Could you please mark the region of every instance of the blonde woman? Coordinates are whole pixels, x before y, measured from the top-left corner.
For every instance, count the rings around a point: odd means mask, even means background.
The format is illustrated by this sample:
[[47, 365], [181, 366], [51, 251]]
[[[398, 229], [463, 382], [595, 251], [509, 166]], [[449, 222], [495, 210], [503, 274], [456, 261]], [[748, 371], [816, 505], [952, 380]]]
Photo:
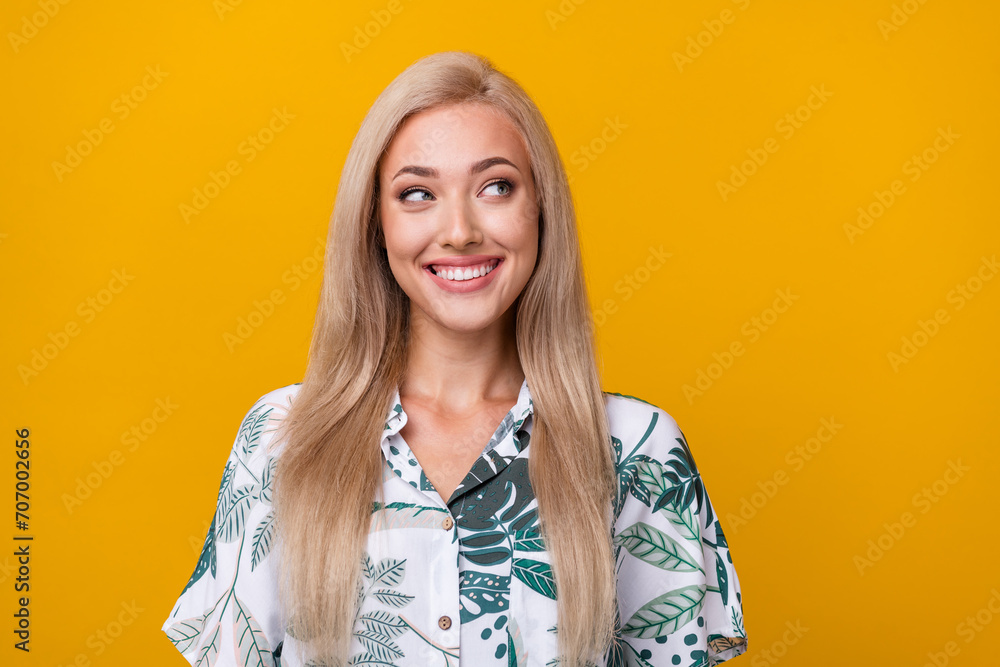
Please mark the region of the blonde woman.
[[189, 663], [203, 665], [346, 665], [474, 667], [540, 665], [713, 665], [746, 652], [740, 588], [725, 537], [682, 433], [668, 413], [642, 400], [601, 390], [572, 202], [563, 165], [545, 121], [524, 90], [485, 59], [462, 51], [428, 55], [405, 70], [379, 95], [360, 127], [344, 165], [329, 235], [320, 302], [304, 381], [266, 393], [247, 412], [222, 475], [217, 507], [201, 558], [163, 628]]

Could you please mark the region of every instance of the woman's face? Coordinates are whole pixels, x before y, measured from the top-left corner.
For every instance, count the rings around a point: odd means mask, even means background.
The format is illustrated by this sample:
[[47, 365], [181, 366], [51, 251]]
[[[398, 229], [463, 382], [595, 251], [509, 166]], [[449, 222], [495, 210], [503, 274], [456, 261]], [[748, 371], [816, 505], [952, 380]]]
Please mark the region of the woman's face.
[[433, 108], [409, 117], [400, 128], [389, 147], [380, 167], [380, 214], [389, 264], [398, 283], [411, 300], [411, 322], [421, 318], [453, 332], [474, 332], [512, 322], [511, 306], [532, 274], [537, 259], [539, 211], [527, 151], [521, 135], [510, 121], [487, 105], [466, 103]]

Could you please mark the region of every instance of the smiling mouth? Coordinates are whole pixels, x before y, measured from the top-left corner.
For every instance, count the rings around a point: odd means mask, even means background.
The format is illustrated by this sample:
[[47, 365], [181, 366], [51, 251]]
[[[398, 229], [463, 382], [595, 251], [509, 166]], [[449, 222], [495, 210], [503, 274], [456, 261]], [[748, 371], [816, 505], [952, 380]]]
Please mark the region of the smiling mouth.
[[427, 268], [441, 279], [456, 282], [460, 282], [470, 280], [477, 278], [484, 277], [493, 271], [499, 264], [501, 260], [497, 259], [492, 259], [477, 265], [463, 267], [444, 265], [431, 265]]

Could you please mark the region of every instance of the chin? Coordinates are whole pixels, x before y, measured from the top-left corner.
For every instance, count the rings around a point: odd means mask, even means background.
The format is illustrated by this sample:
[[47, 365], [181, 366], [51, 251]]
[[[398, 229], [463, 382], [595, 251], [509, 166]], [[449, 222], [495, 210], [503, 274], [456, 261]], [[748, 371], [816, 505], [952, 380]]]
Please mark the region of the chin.
[[467, 316], [459, 320], [443, 319], [436, 319], [438, 325], [447, 330], [455, 333], [472, 334], [482, 331], [490, 327], [496, 320], [483, 319], [485, 320], [474, 319], [470, 320]]

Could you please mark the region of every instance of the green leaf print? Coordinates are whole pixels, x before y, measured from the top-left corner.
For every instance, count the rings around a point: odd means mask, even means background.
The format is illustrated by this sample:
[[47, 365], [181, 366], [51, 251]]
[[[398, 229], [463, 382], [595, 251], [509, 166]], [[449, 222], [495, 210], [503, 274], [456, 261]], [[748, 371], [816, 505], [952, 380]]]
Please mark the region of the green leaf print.
[[405, 573], [405, 559], [401, 560], [397, 559], [385, 559], [380, 561], [373, 573], [371, 578], [374, 583], [385, 585], [390, 587], [394, 587], [402, 581]]
[[680, 510], [672, 504], [666, 504], [660, 511], [669, 521], [677, 527], [679, 533], [686, 539], [700, 544], [700, 526], [695, 515], [690, 507]]
[[378, 633], [390, 637], [395, 637], [401, 635], [408, 629], [406, 624], [396, 615], [385, 611], [380, 610], [362, 615], [359, 620], [368, 632]]
[[370, 525], [370, 532], [389, 530], [401, 528], [431, 528], [439, 530], [444, 516], [449, 512], [445, 509], [408, 503], [396, 502], [385, 504], [376, 501], [373, 506], [373, 510]]
[[468, 550], [462, 553], [462, 556], [471, 562], [480, 565], [494, 565], [508, 560], [511, 556], [511, 551], [504, 546], [500, 546], [495, 548], [482, 549], [478, 550]]
[[543, 539], [536, 529], [533, 528], [529, 529], [516, 531], [514, 535], [514, 551], [537, 552], [541, 552], [546, 550]]
[[655, 461], [645, 461], [635, 464], [635, 467], [638, 480], [648, 487], [649, 490], [658, 496], [663, 494], [667, 489], [667, 485], [664, 479], [662, 467]]
[[[650, 504], [650, 495], [645, 485], [638, 483], [638, 466], [643, 463], [647, 463], [649, 461], [637, 461], [622, 467], [621, 480], [627, 484], [627, 491], [630, 491], [634, 497], [648, 507]], [[639, 457], [648, 458], [643, 455], [637, 455], [636, 459]]]
[[508, 638], [507, 654], [508, 660], [508, 667], [526, 667], [528, 654], [523, 645], [523, 637], [515, 617], [511, 614], [507, 628]]
[[368, 652], [378, 659], [391, 663], [395, 660], [404, 656], [398, 645], [386, 636], [380, 633], [366, 630], [353, 633]]
[[481, 572], [473, 570], [465, 570], [459, 584], [460, 604], [460, 618], [462, 623], [468, 623], [485, 614], [497, 614], [506, 611], [509, 607], [510, 577]]
[[716, 547], [728, 548], [728, 544], [725, 536], [720, 522], [716, 520], [715, 524], [716, 532]]
[[505, 529], [506, 525], [500, 524], [501, 530], [487, 531], [474, 531], [470, 535], [460, 539], [460, 544], [463, 549], [462, 556], [471, 562], [480, 565], [491, 565], [507, 561], [511, 556], [511, 551], [508, 545], [509, 536]]
[[270, 551], [275, 532], [275, 522], [274, 511], [270, 509], [254, 532], [252, 543], [252, 551], [251, 572], [267, 556]]
[[234, 622], [234, 639], [238, 664], [242, 667], [274, 667], [273, 657], [269, 644], [263, 631], [251, 612], [234, 592], [233, 597], [235, 603], [233, 608]]
[[[743, 624], [743, 618], [742, 613], [738, 613], [736, 607], [731, 608], [732, 623], [734, 631], [739, 637], [746, 639], [746, 635]], [[741, 602], [739, 593], [737, 593], [737, 600]], [[742, 610], [741, 604], [739, 608]]]
[[166, 633], [168, 637], [180, 653], [185, 653], [193, 647], [203, 631], [208, 617], [214, 609], [214, 606], [209, 612], [200, 616], [180, 621], [170, 626]]
[[695, 504], [695, 514], [700, 514], [703, 507], [705, 508], [704, 526], [707, 530], [714, 520], [711, 504], [706, 502], [707, 496], [701, 476], [685, 439], [682, 435], [675, 439], [679, 445], [671, 449], [668, 459], [664, 465], [664, 476], [670, 487], [656, 502], [654, 509], [659, 510], [670, 502], [681, 510]]
[[252, 495], [253, 485], [244, 485], [234, 491], [224, 500], [224, 504], [219, 507], [219, 512], [216, 518], [219, 529], [217, 538], [219, 542], [230, 543], [236, 541], [241, 535], [243, 531], [245, 518], [249, 513], [254, 503]]
[[529, 559], [520, 558], [513, 560], [511, 573], [533, 590], [552, 599], [556, 599], [555, 581], [551, 566], [547, 563]]
[[623, 446], [621, 441], [616, 438], [612, 437], [612, 442], [615, 448], [617, 473], [619, 479], [619, 483], [614, 505], [614, 520], [617, 521], [627, 496], [630, 493], [646, 506], [650, 505], [649, 495], [644, 485], [636, 483], [637, 477], [636, 463], [654, 461], [648, 456], [636, 453], [651, 434], [659, 416], [654, 412], [644, 434], [633, 447], [628, 455], [622, 458]]
[[671, 634], [694, 619], [702, 608], [705, 596], [705, 587], [700, 585], [692, 585], [673, 590], [650, 601], [637, 610], [622, 629], [624, 635], [641, 638], [653, 638]]
[[217, 498], [217, 505], [221, 504], [223, 496], [227, 489], [231, 489], [233, 477], [237, 464], [232, 456], [227, 461], [219, 488]]
[[242, 425], [238, 437], [242, 437], [244, 441], [242, 448], [242, 452], [245, 460], [255, 451], [259, 444], [262, 433], [268, 421], [273, 408], [265, 406], [260, 406], [251, 413], [246, 419]]
[[[405, 657], [402, 651], [393, 639], [406, 632], [410, 627], [403, 618], [392, 613], [382, 610], [368, 612], [356, 618], [354, 635], [365, 649], [363, 653], [353, 655], [347, 664], [352, 665], [376, 665], [387, 667], [395, 665], [395, 659]], [[382, 559], [374, 566], [369, 555], [366, 551], [363, 557], [362, 568], [364, 579], [369, 585], [360, 587], [358, 604], [356, 613], [360, 613], [365, 599], [371, 596], [383, 604], [393, 608], [401, 608], [413, 600], [413, 596], [406, 595], [391, 589], [402, 582], [405, 574], [405, 559]], [[377, 585], [389, 587], [372, 590]]]
[[718, 586], [722, 599], [724, 605], [728, 603], [728, 573], [720, 554], [716, 550], [716, 572], [718, 580]]
[[637, 522], [620, 533], [615, 538], [615, 542], [623, 545], [634, 556], [652, 565], [668, 571], [686, 572], [703, 571], [698, 564], [679, 543], [658, 529], [643, 522]]
[[274, 473], [276, 469], [277, 459], [272, 456], [269, 460], [262, 473], [261, 483], [260, 498], [264, 503], [270, 505], [272, 501], [273, 485]]
[[207, 533], [196, 567], [184, 589], [182, 595], [192, 586], [210, 569], [214, 579], [216, 570], [216, 558], [215, 529], [216, 521], [214, 515], [212, 521]]
[[372, 579], [373, 568], [373, 564], [371, 560], [370, 556], [367, 552], [363, 554], [362, 565], [362, 573], [364, 578], [368, 580]]
[[194, 667], [213, 667], [218, 657], [220, 649], [220, 639], [221, 625], [217, 623], [214, 627], [214, 631], [211, 633], [209, 641], [200, 648], [196, 662], [194, 663]]

